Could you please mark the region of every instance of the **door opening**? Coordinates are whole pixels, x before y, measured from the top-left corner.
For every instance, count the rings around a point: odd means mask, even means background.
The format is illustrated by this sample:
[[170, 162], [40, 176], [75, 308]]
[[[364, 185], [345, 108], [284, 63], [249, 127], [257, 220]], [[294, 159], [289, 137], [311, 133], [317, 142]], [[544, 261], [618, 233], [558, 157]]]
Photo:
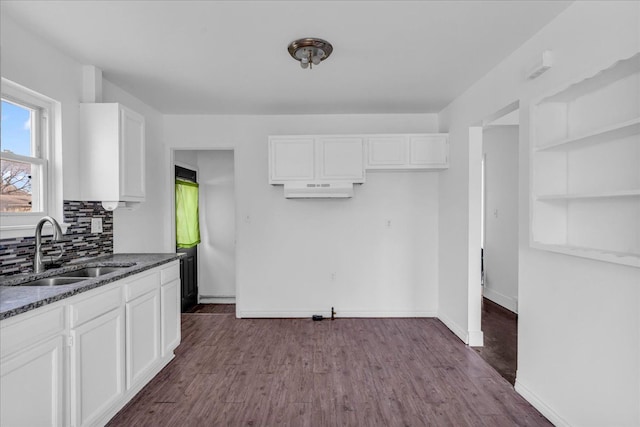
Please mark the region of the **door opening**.
[[[236, 208], [235, 185], [235, 153], [233, 149], [211, 149], [173, 150], [175, 166], [197, 171], [197, 180], [199, 188], [199, 228], [201, 241], [194, 256], [193, 265], [188, 266], [197, 278], [196, 301], [197, 306], [192, 308], [189, 312], [217, 312], [221, 310], [239, 312], [235, 305], [237, 296], [236, 283]], [[193, 296], [190, 292], [189, 297], [193, 301]], [[179, 170], [175, 169], [178, 177]]]
[[[198, 256], [197, 243], [182, 244], [178, 235], [180, 234], [179, 227], [186, 227], [185, 223], [180, 225], [180, 221], [187, 220], [183, 215], [176, 215], [176, 230], [177, 240], [176, 252], [186, 254], [180, 260], [181, 292], [181, 311], [186, 312], [198, 303]], [[184, 204], [193, 203], [193, 200], [186, 200], [178, 194], [180, 185], [177, 182], [183, 182], [197, 184], [197, 171], [175, 165], [176, 189], [176, 212], [180, 211], [192, 216], [195, 214], [195, 219], [199, 223], [197, 216], [198, 214], [198, 199], [196, 199], [195, 212], [187, 212], [193, 210], [195, 206], [184, 206]]]
[[518, 104], [514, 103], [502, 110], [483, 122], [481, 137], [475, 143], [481, 145], [481, 150], [471, 150], [479, 157], [472, 159], [480, 164], [480, 210], [478, 214], [480, 228], [480, 277], [481, 293], [476, 304], [480, 305], [481, 327], [484, 338], [484, 347], [475, 349], [506, 379], [514, 385], [517, 366], [517, 312], [518, 290], [518, 261], [519, 139], [519, 115]]

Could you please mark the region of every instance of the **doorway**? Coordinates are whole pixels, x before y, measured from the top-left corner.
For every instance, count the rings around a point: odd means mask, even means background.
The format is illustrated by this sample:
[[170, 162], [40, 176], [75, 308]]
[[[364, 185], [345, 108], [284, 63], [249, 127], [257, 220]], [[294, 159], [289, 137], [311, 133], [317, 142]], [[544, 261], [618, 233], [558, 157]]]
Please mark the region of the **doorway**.
[[[178, 237], [179, 231], [176, 231], [177, 236], [176, 241], [176, 252], [185, 254], [180, 260], [181, 298], [181, 312], [187, 312], [198, 303], [198, 244], [194, 242], [187, 245], [182, 244], [180, 237]], [[195, 221], [198, 222], [198, 199], [195, 200], [196, 207], [182, 206], [186, 203], [180, 195], [178, 187], [191, 183], [197, 185], [197, 171], [191, 169], [186, 167], [175, 165], [176, 191], [176, 211], [184, 212], [190, 208], [194, 210], [190, 214], [196, 216]], [[179, 216], [176, 214], [176, 229], [181, 228]], [[178, 185], [179, 182], [187, 184]]]
[[[197, 249], [197, 269], [198, 283], [197, 306], [191, 308], [189, 312], [215, 312], [220, 309], [237, 311], [228, 304], [236, 304], [236, 237], [235, 156], [234, 149], [195, 149], [193, 150], [174, 150], [174, 164], [198, 170], [200, 243]], [[216, 303], [217, 307], [207, 305]]]
[[[470, 141], [470, 161], [477, 165], [474, 170], [481, 185], [476, 188], [470, 187], [470, 198], [477, 197], [480, 202], [476, 213], [480, 230], [478, 243], [481, 269], [480, 280], [469, 284], [470, 289], [482, 291], [470, 293], [477, 298], [470, 304], [479, 308], [480, 323], [485, 346], [475, 350], [506, 379], [514, 384], [517, 366], [517, 313], [518, 291], [518, 252], [519, 154], [519, 111], [517, 102], [504, 108], [482, 122], [474, 139]], [[476, 194], [473, 190], [481, 192]]]

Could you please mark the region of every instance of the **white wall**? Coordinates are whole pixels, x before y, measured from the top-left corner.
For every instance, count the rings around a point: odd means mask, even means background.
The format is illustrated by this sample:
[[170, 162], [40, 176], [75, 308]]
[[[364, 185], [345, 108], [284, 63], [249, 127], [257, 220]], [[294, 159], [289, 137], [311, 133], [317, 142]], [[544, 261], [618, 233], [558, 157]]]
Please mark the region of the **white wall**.
[[[576, 2], [445, 109], [440, 115], [442, 131], [450, 131], [451, 151], [451, 168], [442, 174], [440, 180], [440, 313], [461, 330], [466, 330], [470, 322], [468, 318], [467, 251], [469, 247], [469, 127], [516, 100], [520, 100], [519, 207], [519, 336], [518, 367], [516, 388], [521, 393], [557, 425], [590, 426], [638, 426], [640, 420], [640, 269], [530, 249], [528, 245], [529, 227], [529, 104], [535, 98], [609, 66], [618, 59], [630, 57], [640, 49], [640, 2]], [[554, 67], [533, 82], [525, 79], [526, 70], [545, 49], [553, 50]]]
[[235, 233], [235, 195], [234, 154], [232, 150], [210, 150], [208, 151], [197, 151], [197, 164], [200, 172], [198, 178], [200, 194], [200, 220], [201, 242], [198, 248], [199, 282], [199, 301], [208, 302], [205, 298], [211, 297], [222, 298], [235, 298], [236, 288]]
[[485, 226], [484, 265], [485, 277], [483, 295], [489, 299], [512, 311], [517, 312], [518, 284], [518, 136], [518, 126], [489, 126], [484, 129], [482, 145], [485, 162]]
[[[45, 41], [20, 27], [7, 14], [3, 13], [1, 30], [2, 48], [1, 54], [2, 76], [60, 102], [62, 107], [62, 147], [61, 156], [63, 180], [63, 198], [69, 200], [79, 200], [79, 173], [78, 154], [80, 142], [78, 138], [79, 122], [79, 105], [82, 95], [82, 65], [62, 52], [52, 47]], [[163, 229], [169, 215], [163, 202], [166, 197], [159, 192], [166, 192], [164, 181], [166, 161], [162, 143], [162, 117], [158, 112], [104, 79], [103, 84], [103, 102], [120, 102], [145, 116], [146, 124], [147, 169], [146, 173], [147, 201], [134, 211], [116, 210], [114, 217], [114, 251], [119, 252], [154, 252], [171, 251], [170, 247], [165, 247], [167, 230]], [[138, 232], [145, 232], [145, 239], [130, 238]]]
[[189, 166], [193, 170], [197, 171], [198, 165], [198, 151], [186, 150], [179, 150], [174, 152], [174, 160], [176, 164], [181, 164], [185, 166]]
[[[235, 148], [237, 249], [236, 254], [237, 269], [236, 286], [239, 315], [244, 316], [308, 316], [313, 313], [329, 314], [330, 307], [334, 305], [339, 315], [435, 315], [437, 310], [438, 268], [438, 173], [369, 173], [365, 184], [355, 189], [355, 198], [348, 200], [285, 200], [281, 186], [268, 185], [267, 136], [280, 134], [432, 132], [437, 128], [437, 115], [409, 115], [184, 116], [178, 115], [165, 116], [164, 125], [167, 149]], [[165, 203], [168, 210], [171, 203], [168, 197]], [[387, 220], [392, 220], [391, 228], [386, 227]]]
[[61, 103], [62, 156], [63, 190], [64, 199], [77, 200], [79, 194], [78, 175], [78, 158], [79, 104], [82, 93], [82, 68], [81, 64], [45, 43], [38, 37], [20, 27], [5, 13], [0, 13], [1, 21], [0, 38], [2, 42], [0, 63], [2, 76], [17, 83], [51, 98]]

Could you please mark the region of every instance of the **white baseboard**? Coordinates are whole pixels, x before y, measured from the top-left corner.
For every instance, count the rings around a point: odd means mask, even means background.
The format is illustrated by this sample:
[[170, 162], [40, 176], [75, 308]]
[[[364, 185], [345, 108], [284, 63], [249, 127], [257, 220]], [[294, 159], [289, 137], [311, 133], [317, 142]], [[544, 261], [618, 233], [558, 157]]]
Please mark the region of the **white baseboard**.
[[453, 321], [450, 318], [443, 314], [439, 313], [436, 317], [440, 320], [457, 336], [466, 344], [469, 344], [469, 335], [466, 329], [462, 328]]
[[[369, 311], [347, 310], [336, 310], [336, 318], [401, 318], [405, 317], [409, 318], [414, 317], [418, 318], [427, 317], [436, 317], [437, 311]], [[249, 311], [242, 311], [238, 314], [240, 318], [311, 318], [312, 315], [319, 314], [329, 318], [332, 314], [326, 310], [321, 309], [314, 311]]]
[[557, 427], [570, 427], [570, 424], [565, 420], [550, 407], [530, 389], [527, 387], [516, 377], [515, 390], [552, 423]]
[[222, 297], [204, 296], [200, 296], [198, 300], [199, 303], [204, 304], [234, 304], [237, 302], [236, 301], [235, 297]]
[[515, 313], [517, 313], [518, 308], [517, 299], [507, 296], [492, 289], [490, 287], [484, 286], [483, 289], [483, 296], [497, 304]]

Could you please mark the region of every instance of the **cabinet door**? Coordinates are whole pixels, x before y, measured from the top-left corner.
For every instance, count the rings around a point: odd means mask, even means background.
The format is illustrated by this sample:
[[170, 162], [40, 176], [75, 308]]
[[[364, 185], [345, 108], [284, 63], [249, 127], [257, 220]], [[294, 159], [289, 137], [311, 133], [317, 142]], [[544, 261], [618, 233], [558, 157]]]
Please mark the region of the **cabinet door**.
[[304, 180], [314, 180], [314, 138], [274, 138], [269, 140], [269, 149], [270, 183], [282, 183], [287, 181]]
[[159, 293], [157, 289], [139, 297], [126, 304], [126, 359], [127, 385], [128, 389], [144, 378], [145, 375], [159, 358], [160, 351], [160, 338]]
[[92, 425], [98, 417], [102, 415], [107, 408], [118, 401], [123, 396], [125, 367], [124, 362], [124, 316], [123, 309], [119, 307], [75, 328], [71, 332], [72, 341], [71, 362], [71, 406], [73, 425], [77, 426]]
[[413, 166], [432, 168], [444, 168], [448, 167], [448, 141], [446, 136], [442, 135], [420, 135], [420, 136], [410, 136], [410, 165]]
[[403, 167], [408, 163], [407, 136], [381, 136], [379, 137], [372, 137], [368, 138], [368, 146], [367, 169], [398, 169]]
[[63, 380], [63, 364], [64, 336], [58, 336], [29, 349], [2, 360], [0, 372], [0, 426], [61, 426], [63, 422], [64, 405]]
[[145, 125], [143, 117], [125, 108], [121, 108], [120, 113], [120, 128], [121, 132], [120, 141], [120, 186], [121, 200], [126, 201], [144, 201], [145, 195]]
[[181, 283], [178, 278], [161, 287], [161, 317], [162, 321], [161, 328], [162, 336], [161, 341], [162, 353], [162, 357], [171, 354], [174, 349], [178, 346], [181, 337], [180, 332], [180, 295]]
[[317, 180], [346, 180], [359, 183], [364, 182], [364, 164], [363, 160], [364, 146], [363, 138], [353, 137], [335, 137], [331, 138], [319, 138], [317, 146]]

